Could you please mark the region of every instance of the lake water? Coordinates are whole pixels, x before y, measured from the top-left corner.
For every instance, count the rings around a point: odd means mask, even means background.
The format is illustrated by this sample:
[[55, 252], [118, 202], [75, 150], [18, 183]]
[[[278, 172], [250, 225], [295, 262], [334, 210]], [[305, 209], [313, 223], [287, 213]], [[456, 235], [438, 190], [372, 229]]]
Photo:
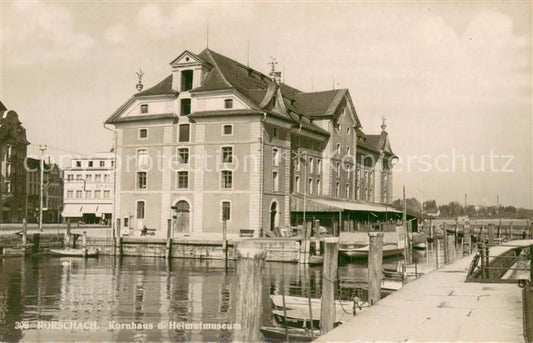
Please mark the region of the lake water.
[[[233, 330], [157, 327], [170, 323], [234, 323], [237, 280], [234, 262], [229, 262], [227, 271], [222, 261], [207, 261], [183, 259], [174, 259], [169, 261], [159, 258], [128, 257], [118, 258], [104, 256], [92, 259], [70, 258], [42, 257], [0, 259], [0, 341], [59, 342], [89, 341], [93, 342], [114, 341], [142, 342], [163, 341], [232, 341]], [[308, 295], [302, 287], [306, 279], [310, 281], [311, 297], [320, 297], [322, 266], [311, 267], [294, 264], [266, 263], [263, 281], [263, 304], [262, 319], [264, 326], [272, 323], [269, 294], [279, 294], [282, 287], [286, 295]], [[367, 276], [366, 262], [341, 264], [339, 268], [339, 279], [364, 282]], [[422, 270], [434, 265], [434, 251], [415, 254]], [[342, 282], [336, 298], [350, 299], [355, 291]], [[389, 259], [384, 262], [389, 267], [396, 267], [398, 261]], [[51, 328], [51, 322], [59, 322], [66, 327]], [[133, 329], [132, 324], [146, 325], [144, 329]]]

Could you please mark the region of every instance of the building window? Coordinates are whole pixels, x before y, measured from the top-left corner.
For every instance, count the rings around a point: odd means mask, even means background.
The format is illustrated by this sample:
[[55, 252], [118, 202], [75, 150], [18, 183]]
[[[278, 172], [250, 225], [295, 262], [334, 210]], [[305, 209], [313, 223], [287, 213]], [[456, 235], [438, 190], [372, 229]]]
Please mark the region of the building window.
[[337, 131], [339, 131], [341, 128], [341, 124], [339, 123], [337, 123], [336, 126]]
[[140, 113], [142, 114], [144, 114], [148, 113], [148, 104], [141, 104], [140, 109]]
[[337, 163], [336, 166], [337, 177], [340, 177], [341, 173], [341, 164], [339, 163]]
[[189, 142], [190, 140], [190, 125], [188, 124], [182, 124], [180, 125], [179, 126], [179, 142]]
[[97, 199], [101, 198], [101, 191], [99, 190], [95, 190], [94, 193], [94, 197]]
[[340, 154], [341, 152], [341, 145], [339, 144], [337, 144], [336, 149], [337, 154]]
[[189, 174], [187, 171], [179, 171], [178, 174], [178, 189], [186, 189], [188, 188]]
[[92, 192], [91, 190], [87, 190], [85, 193], [85, 197], [88, 199], [92, 198]]
[[317, 179], [316, 182], [316, 194], [319, 195], [321, 194], [321, 184], [320, 179]]
[[100, 161], [100, 165], [99, 163], [100, 167], [105, 167], [105, 161]]
[[277, 148], [273, 148], [272, 151], [272, 165], [275, 167], [279, 166], [279, 150]]
[[178, 148], [178, 163], [181, 164], [188, 164], [189, 162], [189, 149], [187, 148]]
[[231, 218], [231, 203], [228, 201], [224, 201], [221, 203], [222, 209], [222, 221], [229, 221]]
[[191, 112], [191, 99], [182, 99], [181, 102], [181, 109], [180, 114], [183, 116], [189, 115]]
[[[148, 137], [148, 129], [144, 128], [140, 129], [139, 130], [139, 139], [147, 139]], [[103, 162], [102, 160], [101, 162]]]
[[137, 172], [137, 189], [146, 189], [147, 187], [147, 173], [145, 172]]
[[232, 187], [232, 171], [230, 171], [224, 170], [226, 171], [222, 171], [222, 185], [221, 185], [223, 189], [231, 189]]
[[73, 181], [74, 177], [74, 175], [72, 174], [68, 174], [67, 177], [67, 181]]
[[340, 183], [338, 182], [336, 182], [336, 186], [335, 191], [336, 197], [339, 197], [340, 195]]
[[300, 171], [301, 165], [300, 157], [298, 155], [295, 162], [296, 166], [295, 165], [296, 171]]
[[300, 178], [301, 177], [297, 176], [295, 178], [295, 189], [298, 194], [300, 191]]
[[273, 191], [279, 191], [279, 173], [277, 171], [273, 171], [273, 176], [272, 181]]
[[104, 193], [104, 198], [110, 198], [110, 191], [108, 190], [104, 190], [104, 191], [103, 195]]
[[86, 178], [86, 182], [92, 182], [92, 174], [87, 174], [85, 178]]
[[108, 174], [104, 174], [104, 182], [109, 182], [110, 180], [110, 175]]
[[67, 193], [67, 198], [73, 198], [73, 191], [72, 190], [68, 190]]
[[233, 133], [233, 125], [229, 124], [225, 124], [227, 125], [223, 125], [223, 135], [232, 135]]
[[222, 147], [222, 163], [233, 163], [233, 148], [231, 147]]
[[348, 182], [345, 187], [345, 193], [346, 191], [345, 196], [347, 198], [349, 198], [350, 192], [350, 188]]
[[93, 167], [93, 161], [89, 161], [88, 163], [88, 167]]
[[144, 219], [145, 217], [145, 202], [143, 201], [137, 201], [136, 206], [136, 215], [137, 219]]
[[346, 148], [347, 152], [348, 157], [350, 154], [350, 148], [349, 146]]
[[186, 91], [192, 89], [193, 81], [193, 71], [191, 70], [185, 70], [181, 72], [181, 91]]
[[95, 174], [95, 182], [101, 182], [101, 175], [99, 174]]
[[76, 161], [76, 167], [81, 167], [82, 166], [81, 161]]
[[277, 128], [274, 127], [272, 130], [272, 134], [274, 138], [277, 138], [278, 136], [278, 132]]
[[77, 174], [76, 177], [76, 181], [82, 181], [83, 179], [82, 180], [82, 175], [81, 174]]
[[229, 109], [233, 108], [233, 99], [225, 99], [224, 102], [224, 107], [225, 109]]
[[77, 190], [76, 193], [76, 198], [82, 198], [82, 191], [81, 190]]
[[138, 149], [137, 152], [137, 164], [139, 168], [146, 168], [148, 165], [148, 158], [149, 160], [148, 153], [148, 149], [143, 149]]
[[311, 178], [309, 178], [308, 183], [308, 192], [309, 194], [313, 194], [313, 179]]
[[317, 159], [317, 174], [321, 174], [321, 167], [322, 169], [321, 164], [321, 160], [319, 159]]
[[311, 174], [314, 173], [314, 160], [315, 159], [311, 158], [309, 160], [309, 171]]

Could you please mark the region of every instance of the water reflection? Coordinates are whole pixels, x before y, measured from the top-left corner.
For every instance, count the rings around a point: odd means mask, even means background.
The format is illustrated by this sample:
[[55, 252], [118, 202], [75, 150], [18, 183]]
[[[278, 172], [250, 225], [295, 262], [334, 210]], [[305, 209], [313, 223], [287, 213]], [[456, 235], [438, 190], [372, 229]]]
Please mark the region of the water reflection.
[[[229, 262], [227, 271], [223, 262], [180, 259], [175, 259], [169, 262], [159, 258], [126, 257], [122, 258], [102, 257], [97, 259], [55, 258], [45, 256], [32, 258], [3, 258], [0, 262], [0, 341], [133, 341], [137, 342], [158, 341], [232, 341], [233, 332], [229, 330], [205, 330], [161, 329], [156, 326], [161, 323], [234, 323], [237, 279], [233, 262]], [[286, 295], [320, 297], [322, 268], [280, 263], [267, 263], [263, 280], [263, 305], [262, 320], [264, 325], [272, 324], [269, 294], [280, 294], [282, 289]], [[366, 262], [339, 265], [339, 283], [337, 287], [337, 298], [351, 299], [358, 289], [349, 280], [365, 284], [367, 276]], [[95, 331], [72, 330], [37, 330], [37, 321], [67, 321], [96, 322], [100, 329]], [[426, 252], [416, 252], [413, 257], [422, 268], [428, 268], [435, 260], [435, 251], [430, 249]], [[153, 329], [135, 330], [121, 328], [121, 324], [136, 324], [152, 324]], [[20, 330], [15, 328], [16, 322], [29, 321], [30, 329]], [[399, 260], [385, 260], [385, 266], [395, 268]]]

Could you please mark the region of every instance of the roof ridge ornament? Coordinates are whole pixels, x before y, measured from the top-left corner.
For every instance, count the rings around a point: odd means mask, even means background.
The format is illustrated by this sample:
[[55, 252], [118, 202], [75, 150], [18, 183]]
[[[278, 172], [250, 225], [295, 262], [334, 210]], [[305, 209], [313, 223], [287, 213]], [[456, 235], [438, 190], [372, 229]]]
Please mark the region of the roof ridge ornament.
[[382, 115], [382, 121], [381, 128], [384, 133], [386, 130], [387, 125], [386, 124], [386, 119], [387, 119], [385, 115]]
[[141, 92], [144, 86], [143, 87], [142, 79], [144, 75], [144, 74], [141, 68], [138, 73], [137, 71], [136, 74], [138, 78], [138, 83], [136, 84], [136, 88], [138, 92]]
[[278, 85], [281, 81], [281, 72], [276, 70], [276, 65], [278, 65], [278, 62], [277, 62], [275, 57], [270, 56], [271, 61], [267, 63], [271, 66], [271, 72], [270, 70], [269, 76], [271, 77], [272, 81], [276, 82]]

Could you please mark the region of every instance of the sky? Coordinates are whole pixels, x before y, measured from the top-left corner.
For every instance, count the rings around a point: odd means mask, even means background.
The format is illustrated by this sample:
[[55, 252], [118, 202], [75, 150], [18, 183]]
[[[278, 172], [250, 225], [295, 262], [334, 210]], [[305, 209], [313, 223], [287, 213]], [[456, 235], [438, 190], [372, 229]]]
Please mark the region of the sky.
[[384, 115], [393, 150], [399, 157], [394, 176], [394, 198], [400, 198], [405, 184], [407, 196], [422, 200], [435, 199], [441, 204], [454, 200], [463, 203], [467, 193], [469, 204], [495, 205], [498, 196], [501, 204], [533, 208], [532, 29], [532, 6], [529, 1], [409, 2], [236, 2], [152, 2], [40, 1], [12, 2], [0, 1], [0, 100], [9, 108], [17, 111], [31, 141], [30, 154], [37, 154], [39, 144], [48, 144], [47, 154], [86, 154], [112, 148], [112, 133], [103, 127], [103, 122], [135, 92], [136, 72], [142, 67], [145, 87], [152, 86], [171, 73], [169, 63], [185, 49], [198, 53], [206, 47], [267, 73], [271, 55], [277, 59], [284, 82], [303, 91], [328, 90], [334, 88], [348, 88], [364, 130], [368, 134], [378, 133]]

